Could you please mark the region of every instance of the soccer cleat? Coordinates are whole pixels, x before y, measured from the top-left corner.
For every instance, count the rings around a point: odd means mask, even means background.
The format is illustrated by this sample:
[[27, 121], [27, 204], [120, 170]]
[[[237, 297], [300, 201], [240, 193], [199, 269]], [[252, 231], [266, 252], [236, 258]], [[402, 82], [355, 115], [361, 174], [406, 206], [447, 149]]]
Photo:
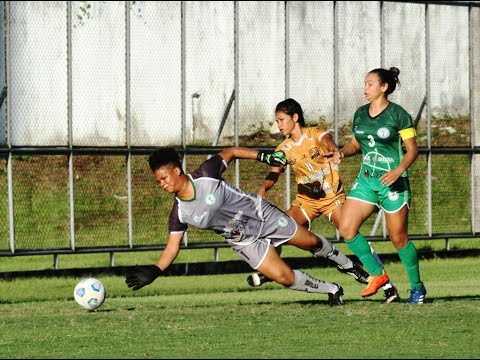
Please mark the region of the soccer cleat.
[[397, 289], [393, 286], [386, 289], [384, 289], [384, 296], [386, 297], [386, 301], [387, 303], [394, 302], [400, 302], [400, 298]]
[[383, 274], [379, 276], [370, 276], [367, 287], [365, 289], [361, 294], [362, 297], [366, 297], [374, 295], [378, 290], [381, 287], [386, 284], [389, 280], [389, 278], [385, 271], [383, 269]]
[[271, 280], [262, 274], [260, 273], [256, 273], [249, 275], [247, 278], [247, 282], [250, 286], [255, 287], [261, 286], [262, 285], [267, 282], [271, 282], [273, 280]]
[[425, 300], [425, 296], [427, 292], [425, 287], [423, 285], [421, 290], [413, 289], [411, 289], [410, 292], [410, 297], [408, 301], [409, 304], [423, 304]]
[[343, 289], [340, 285], [336, 284], [333, 285], [335, 285], [339, 288], [338, 289], [335, 293], [328, 293], [328, 299], [330, 306], [339, 306], [343, 305], [343, 301], [342, 297], [344, 294]]
[[345, 269], [341, 268], [338, 264], [337, 269], [341, 272], [347, 274], [351, 276], [357, 281], [363, 284], [368, 284], [368, 282], [369, 274], [359, 265], [355, 263], [353, 263], [353, 267], [351, 268]]

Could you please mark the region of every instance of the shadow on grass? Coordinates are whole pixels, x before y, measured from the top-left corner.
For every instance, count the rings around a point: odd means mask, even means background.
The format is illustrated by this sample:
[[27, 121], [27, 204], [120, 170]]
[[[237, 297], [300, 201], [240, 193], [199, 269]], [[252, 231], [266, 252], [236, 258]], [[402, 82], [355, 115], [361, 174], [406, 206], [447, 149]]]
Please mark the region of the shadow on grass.
[[[244, 273], [248, 273], [252, 271], [248, 264], [241, 260], [233, 260], [229, 261], [207, 262], [181, 263], [173, 263], [161, 276], [214, 275], [223, 274]], [[8, 281], [20, 278], [65, 277], [96, 277], [104, 275], [117, 275], [124, 276], [126, 271], [133, 266], [116, 266], [112, 267], [78, 268], [51, 270], [53, 269], [26, 271], [0, 272], [0, 279]], [[327, 267], [336, 267], [335, 263], [327, 259], [322, 258], [304, 257], [292, 257], [283, 259], [293, 268], [306, 269], [310, 268]], [[418, 254], [420, 260], [439, 258], [454, 258], [475, 257], [480, 256], [480, 249], [468, 249], [470, 250], [422, 252]], [[386, 263], [399, 261], [398, 254], [395, 253], [391, 254], [382, 254], [382, 261]], [[354, 254], [347, 257], [356, 262], [360, 262]]]
[[[461, 296], [453, 296], [427, 297], [423, 305], [442, 301], [446, 302], [463, 300], [464, 301], [480, 301], [480, 295], [465, 295]], [[322, 304], [329, 305], [327, 300], [320, 299], [318, 300], [302, 300], [287, 302], [282, 302], [283, 305], [293, 304], [306, 305], [317, 305]], [[386, 304], [385, 299], [344, 299], [344, 306], [350, 303], [373, 303]], [[408, 304], [408, 298], [403, 298], [400, 302], [394, 303], [390, 303], [389, 306], [394, 306], [398, 304]], [[260, 302], [257, 304], [273, 304], [273, 302]]]

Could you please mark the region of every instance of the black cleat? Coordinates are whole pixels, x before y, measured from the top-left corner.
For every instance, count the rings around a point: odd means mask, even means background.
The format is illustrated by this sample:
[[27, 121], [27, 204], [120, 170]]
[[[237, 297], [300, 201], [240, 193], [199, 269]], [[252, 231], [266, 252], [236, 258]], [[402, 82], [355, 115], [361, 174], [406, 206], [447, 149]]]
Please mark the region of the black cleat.
[[369, 274], [359, 265], [355, 263], [353, 263], [353, 267], [351, 268], [345, 269], [341, 268], [338, 264], [337, 269], [341, 272], [347, 274], [351, 276], [357, 281], [360, 283], [364, 284], [368, 284], [368, 282]]
[[335, 285], [339, 288], [338, 289], [335, 293], [328, 293], [328, 301], [331, 307], [332, 306], [339, 306], [343, 305], [343, 301], [342, 297], [344, 294], [343, 289], [340, 285], [336, 284], [333, 285]]
[[387, 303], [394, 302], [400, 302], [400, 297], [397, 290], [394, 286], [391, 287], [387, 289], [384, 289], [384, 294]]
[[260, 273], [256, 273], [249, 275], [247, 278], [247, 282], [250, 286], [255, 287], [261, 286], [262, 285], [267, 282], [271, 282], [273, 280], [271, 280], [262, 274]]

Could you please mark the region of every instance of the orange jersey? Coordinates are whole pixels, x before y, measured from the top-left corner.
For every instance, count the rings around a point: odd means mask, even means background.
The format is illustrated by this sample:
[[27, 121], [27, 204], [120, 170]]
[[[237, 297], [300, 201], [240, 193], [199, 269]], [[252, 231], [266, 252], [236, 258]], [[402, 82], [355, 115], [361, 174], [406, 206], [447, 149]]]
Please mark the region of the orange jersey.
[[340, 177], [338, 164], [329, 161], [325, 162], [325, 154], [330, 153], [326, 146], [321, 143], [321, 138], [329, 131], [320, 127], [303, 128], [304, 133], [297, 143], [290, 138], [285, 139], [275, 150], [282, 150], [285, 154], [287, 159], [295, 174], [299, 194], [305, 195], [313, 199], [332, 198], [344, 191]]

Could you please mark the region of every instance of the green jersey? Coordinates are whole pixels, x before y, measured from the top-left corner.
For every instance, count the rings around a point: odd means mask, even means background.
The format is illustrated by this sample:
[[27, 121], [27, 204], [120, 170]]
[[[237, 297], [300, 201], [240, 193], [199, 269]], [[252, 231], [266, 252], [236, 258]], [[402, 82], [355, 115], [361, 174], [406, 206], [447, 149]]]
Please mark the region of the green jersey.
[[[352, 132], [361, 147], [363, 160], [362, 161], [361, 172], [365, 177], [378, 178], [387, 172], [397, 167], [400, 163], [403, 157], [402, 140], [399, 132], [405, 129], [412, 128], [412, 118], [402, 107], [397, 104], [390, 102], [386, 108], [378, 115], [374, 117], [370, 116], [368, 111], [370, 103], [358, 108], [354, 115], [352, 128]], [[404, 172], [401, 177], [406, 177], [408, 172]]]

